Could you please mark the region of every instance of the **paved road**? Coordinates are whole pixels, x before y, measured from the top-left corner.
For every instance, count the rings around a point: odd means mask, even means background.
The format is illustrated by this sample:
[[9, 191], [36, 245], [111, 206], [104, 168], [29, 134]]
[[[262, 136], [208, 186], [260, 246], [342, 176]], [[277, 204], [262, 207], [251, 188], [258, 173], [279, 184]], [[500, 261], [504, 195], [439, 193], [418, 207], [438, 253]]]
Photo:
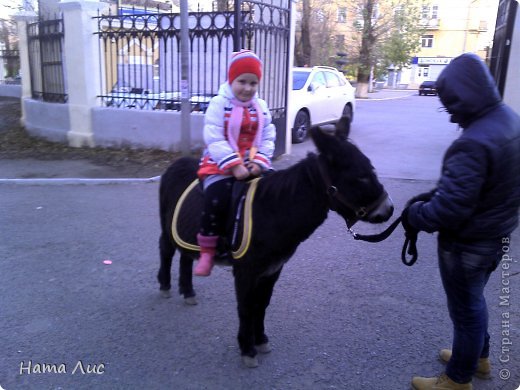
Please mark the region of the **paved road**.
[[[5, 389], [371, 389], [408, 389], [411, 376], [416, 374], [435, 375], [443, 368], [436, 358], [437, 350], [450, 345], [450, 324], [435, 259], [435, 236], [421, 233], [419, 244], [420, 261], [413, 267], [402, 266], [399, 259], [402, 242], [400, 233], [377, 245], [353, 241], [347, 236], [342, 221], [334, 213], [299, 249], [285, 269], [275, 289], [266, 324], [274, 351], [261, 357], [258, 369], [246, 369], [241, 366], [236, 339], [237, 322], [232, 277], [229, 268], [217, 268], [211, 278], [195, 280], [200, 303], [193, 307], [185, 306], [180, 298], [161, 299], [155, 277], [158, 265], [157, 182], [116, 184], [36, 185], [0, 184], [0, 346], [0, 386]], [[435, 110], [435, 99], [412, 96], [394, 101], [361, 101], [351, 137], [370, 155], [399, 211], [410, 196], [432, 188], [443, 150], [454, 135], [442, 135], [442, 130], [456, 131], [436, 113], [427, 118], [429, 126], [407, 121], [403, 111]], [[491, 356], [495, 363], [492, 381], [474, 380], [475, 389], [516, 389], [520, 383], [520, 341], [517, 330], [520, 323], [518, 246], [508, 252], [513, 259], [510, 270], [501, 268], [492, 276], [486, 294], [490, 310]], [[357, 229], [368, 234], [381, 228], [360, 224]], [[36, 373], [45, 364], [55, 366], [56, 373]], [[513, 377], [503, 380], [498, 376], [509, 371]], [[518, 229], [512, 239], [520, 243]], [[507, 294], [502, 288], [508, 283], [511, 291]]]
[[[459, 136], [460, 131], [456, 125], [449, 122], [449, 115], [440, 108], [441, 104], [436, 96], [419, 97], [416, 93], [395, 91], [384, 95], [389, 99], [378, 100], [374, 99], [362, 100], [357, 100], [357, 108], [351, 130], [351, 138], [371, 160], [379, 175], [383, 177], [423, 180], [437, 180], [443, 155], [448, 145]], [[292, 145], [292, 153], [299, 158], [304, 157], [308, 150], [314, 150], [311, 140], [307, 140], [303, 144]]]

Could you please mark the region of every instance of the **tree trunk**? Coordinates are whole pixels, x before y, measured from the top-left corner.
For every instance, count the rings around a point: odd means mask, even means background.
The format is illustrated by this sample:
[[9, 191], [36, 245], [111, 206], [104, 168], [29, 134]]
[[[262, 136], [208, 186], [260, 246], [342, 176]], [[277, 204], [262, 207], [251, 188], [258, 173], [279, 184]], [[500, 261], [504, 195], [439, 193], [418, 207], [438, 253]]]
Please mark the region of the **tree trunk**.
[[376, 41], [372, 19], [374, 8], [378, 0], [367, 0], [365, 6], [363, 13], [363, 25], [360, 54], [360, 64], [358, 70], [357, 82], [356, 97], [363, 98], [368, 98], [368, 86], [370, 78], [370, 73], [372, 66], [372, 61], [374, 46]]
[[310, 0], [302, 0], [302, 7], [303, 11], [301, 23], [301, 59], [302, 63], [300, 65], [306, 66], [310, 66], [312, 49], [310, 35], [310, 21], [311, 13]]
[[368, 96], [368, 82], [358, 82], [356, 88], [356, 98], [367, 98]]

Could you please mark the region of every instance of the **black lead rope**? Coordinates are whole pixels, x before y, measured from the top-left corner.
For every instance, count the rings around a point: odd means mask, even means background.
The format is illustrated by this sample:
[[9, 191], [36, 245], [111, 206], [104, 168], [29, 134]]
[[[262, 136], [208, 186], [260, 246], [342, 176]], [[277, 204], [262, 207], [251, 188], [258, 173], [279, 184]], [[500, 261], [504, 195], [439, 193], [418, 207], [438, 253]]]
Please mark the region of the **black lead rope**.
[[[409, 232], [405, 232], [405, 240], [402, 251], [401, 256], [402, 263], [408, 266], [412, 266], [417, 261], [418, 255], [416, 244], [417, 242], [417, 232], [413, 233]], [[364, 235], [356, 233], [349, 229], [355, 240], [360, 240], [373, 243], [380, 242], [384, 240], [389, 237], [401, 222], [401, 217], [398, 217], [389, 227], [382, 232], [377, 234], [371, 235]], [[407, 258], [407, 254], [411, 256], [410, 260]]]
[[[418, 253], [416, 245], [417, 242], [418, 232], [413, 233], [405, 233], [406, 236], [401, 255], [401, 258], [404, 265], [410, 266], [414, 265], [418, 258]], [[407, 254], [411, 256], [410, 260], [406, 257]]]

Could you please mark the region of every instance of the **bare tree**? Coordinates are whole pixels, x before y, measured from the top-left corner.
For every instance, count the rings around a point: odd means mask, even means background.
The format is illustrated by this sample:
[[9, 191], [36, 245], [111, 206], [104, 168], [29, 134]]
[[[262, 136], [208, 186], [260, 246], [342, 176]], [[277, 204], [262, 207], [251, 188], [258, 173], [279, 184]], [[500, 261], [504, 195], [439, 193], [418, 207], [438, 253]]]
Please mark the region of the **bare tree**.
[[357, 97], [367, 97], [372, 73], [376, 65], [392, 63], [398, 67], [402, 67], [409, 60], [411, 55], [418, 47], [421, 30], [418, 26], [420, 21], [418, 12], [424, 1], [410, 0], [357, 0], [357, 12], [360, 18], [356, 23], [360, 34], [357, 80], [357, 87], [356, 91]]
[[[419, 27], [421, 6], [428, 0], [352, 0], [348, 2], [344, 0], [303, 0], [297, 4], [298, 15], [295, 44], [295, 65], [299, 66], [326, 65], [337, 66], [338, 52], [343, 52], [341, 60], [343, 66], [347, 59], [349, 71], [357, 76], [357, 97], [367, 97], [373, 73], [392, 64], [399, 69], [410, 62], [411, 55], [417, 51], [422, 31]], [[348, 6], [348, 25], [342, 24], [340, 29], [333, 12]], [[342, 43], [344, 37], [347, 43]]]
[[312, 46], [311, 41], [311, 30], [310, 26], [311, 22], [311, 7], [310, 0], [302, 0], [301, 5], [301, 18], [299, 21], [299, 31], [296, 32], [295, 41], [295, 66], [306, 66], [310, 65], [311, 61]]
[[359, 13], [362, 17], [361, 36], [361, 43], [359, 53], [359, 59], [357, 81], [357, 88], [356, 90], [358, 97], [366, 97], [368, 92], [368, 86], [372, 67], [375, 62], [376, 43], [379, 37], [384, 33], [378, 23], [378, 15], [375, 11], [378, 4], [378, 0], [365, 0], [360, 4]]
[[424, 31], [424, 27], [418, 24], [421, 17], [420, 12], [420, 8], [416, 6], [406, 6], [402, 5], [394, 15], [394, 22], [395, 26], [382, 42], [381, 47], [381, 57], [379, 58], [378, 65], [386, 68], [392, 65], [398, 72], [410, 64], [412, 55], [418, 52], [421, 45], [420, 38]]
[[300, 66], [327, 65], [334, 65], [332, 58], [335, 53], [335, 49], [336, 43], [333, 37], [334, 35], [335, 22], [333, 17], [335, 1], [325, 0], [302, 0], [299, 4], [298, 10], [300, 17], [297, 22], [295, 41], [295, 65]]

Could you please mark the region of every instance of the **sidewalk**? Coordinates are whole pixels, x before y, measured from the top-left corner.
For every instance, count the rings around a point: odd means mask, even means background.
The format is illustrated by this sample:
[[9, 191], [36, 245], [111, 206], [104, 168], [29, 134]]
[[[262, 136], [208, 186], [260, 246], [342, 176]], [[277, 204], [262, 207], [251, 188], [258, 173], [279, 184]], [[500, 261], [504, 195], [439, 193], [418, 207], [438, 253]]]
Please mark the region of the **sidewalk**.
[[398, 99], [414, 95], [418, 95], [418, 91], [415, 89], [390, 89], [384, 88], [376, 91], [374, 88], [374, 91], [368, 94], [368, 99], [357, 99], [360, 100], [383, 100]]
[[[112, 166], [96, 163], [88, 158], [82, 159], [42, 160], [33, 158], [11, 159], [0, 159], [0, 183], [34, 183], [38, 182], [45, 183], [54, 181], [63, 183], [67, 180], [75, 182], [89, 181], [94, 182], [109, 182], [123, 179], [127, 181], [131, 180], [142, 181], [157, 180], [164, 169], [162, 166], [145, 175], [139, 173], [135, 167], [126, 170], [124, 166]], [[291, 155], [285, 154], [276, 159], [273, 163], [274, 169], [283, 169], [288, 167], [305, 157], [309, 149], [307, 143], [292, 146]], [[389, 89], [382, 89], [369, 93], [368, 99], [357, 99], [361, 101], [376, 101], [398, 99], [417, 94], [417, 90]], [[0, 124], [2, 118], [0, 114]]]

